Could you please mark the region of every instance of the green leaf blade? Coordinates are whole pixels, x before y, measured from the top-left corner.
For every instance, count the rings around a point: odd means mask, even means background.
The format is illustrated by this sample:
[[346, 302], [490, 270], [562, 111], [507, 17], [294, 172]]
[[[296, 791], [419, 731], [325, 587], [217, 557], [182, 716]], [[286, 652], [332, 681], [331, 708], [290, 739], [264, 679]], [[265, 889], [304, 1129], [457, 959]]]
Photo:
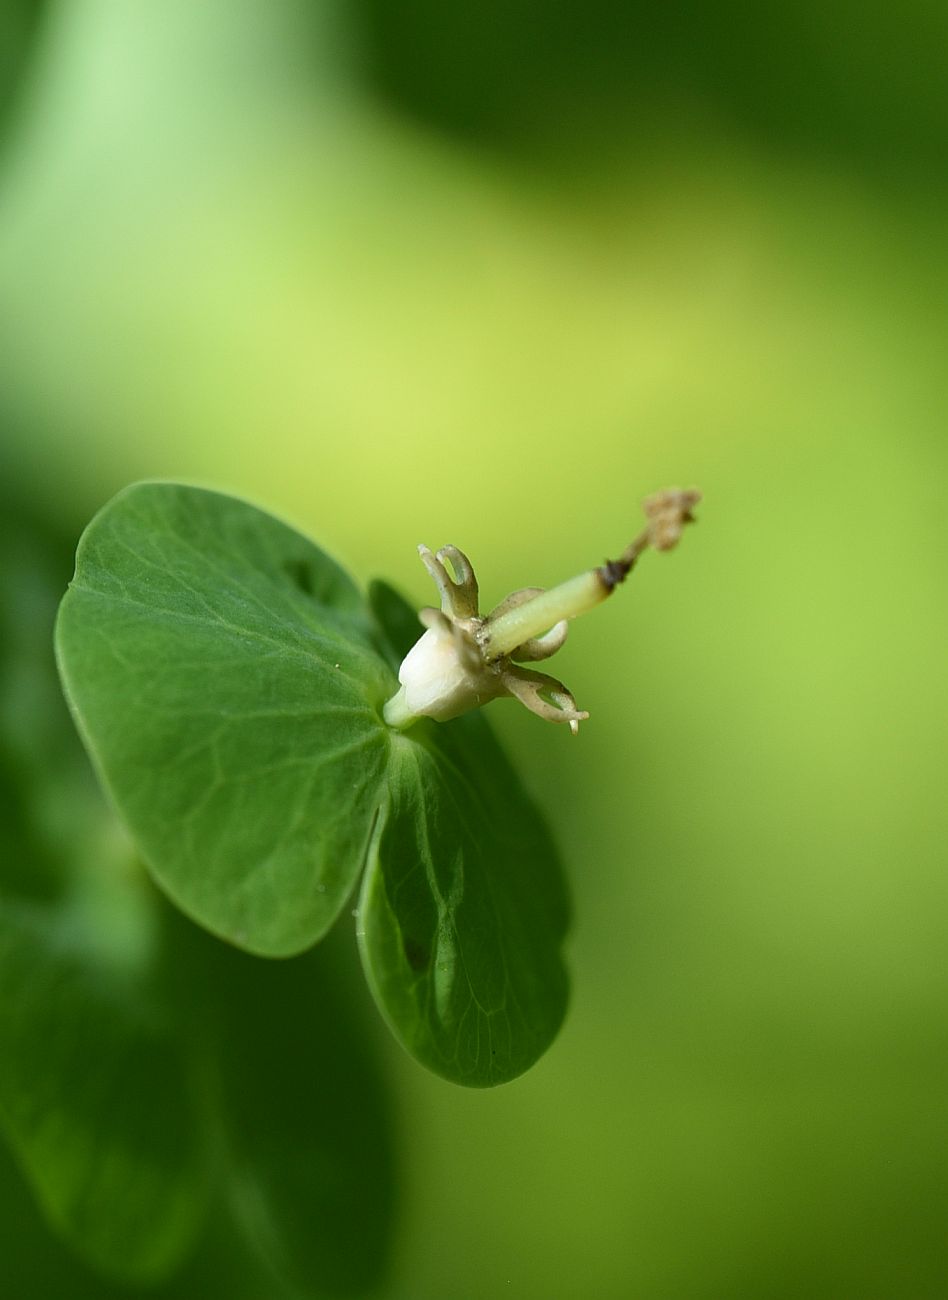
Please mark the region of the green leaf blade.
[[[204, 982], [217, 996], [208, 1038], [215, 1043], [214, 1114], [221, 1133], [230, 1200], [247, 1238], [296, 1295], [362, 1295], [380, 1279], [388, 1263], [395, 1207], [395, 1158], [391, 1103], [374, 1051], [378, 1025], [358, 986], [360, 978], [350, 936], [336, 932], [325, 942], [292, 960], [261, 962], [205, 940]], [[372, 1017], [371, 1029], [362, 1022], [366, 1014]]]
[[533, 1065], [557, 1034], [565, 1014], [569, 987], [560, 952], [569, 923], [569, 908], [558, 855], [543, 822], [483, 719], [475, 715], [437, 726], [420, 725], [393, 743], [389, 802], [376, 831], [360, 898], [359, 932], [364, 968], [374, 994], [395, 1035], [418, 1060], [447, 1079], [469, 1086], [492, 1086], [512, 1079]]
[[394, 683], [378, 652], [361, 597], [344, 572], [312, 543], [270, 516], [232, 497], [173, 484], [139, 484], [121, 493], [91, 522], [79, 547], [75, 579], [62, 603], [57, 628], [57, 650], [64, 686], [99, 773], [159, 883], [180, 908], [204, 926], [248, 951], [280, 957], [307, 949], [331, 926], [358, 878], [384, 781], [389, 741], [378, 711]]
[[15, 1219], [1, 1254], [4, 1295], [126, 1295], [125, 1283], [152, 1284], [170, 1275], [189, 1253], [204, 1221], [207, 1180], [205, 1153], [193, 1107], [192, 1070], [167, 989], [161, 901], [130, 857], [128, 843], [108, 819], [62, 700], [52, 655], [51, 632], [69, 548], [10, 503], [0, 501], [0, 565], [5, 576], [0, 593], [0, 1146], [9, 1148], [17, 1167], [2, 1169], [16, 1210], [18, 1182], [28, 1185], [47, 1225], [98, 1273], [121, 1281], [121, 1290], [83, 1276], [49, 1241], [31, 1244], [42, 1253], [24, 1282], [18, 1251], [30, 1236]]
[[189, 1072], [162, 998], [148, 974], [96, 950], [95, 936], [84, 936], [67, 911], [7, 902], [0, 911], [0, 1123], [50, 1222], [92, 1264], [113, 1278], [149, 1284], [168, 1276], [190, 1250], [203, 1219], [207, 1190], [203, 1155], [194, 1120]]

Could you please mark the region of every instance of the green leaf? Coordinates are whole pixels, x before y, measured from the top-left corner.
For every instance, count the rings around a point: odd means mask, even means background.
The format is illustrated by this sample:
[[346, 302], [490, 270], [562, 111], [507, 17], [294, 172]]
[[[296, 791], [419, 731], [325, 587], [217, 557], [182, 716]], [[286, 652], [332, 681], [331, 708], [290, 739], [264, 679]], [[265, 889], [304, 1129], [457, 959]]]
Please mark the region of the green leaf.
[[[3, 1285], [5, 1297], [67, 1297], [71, 1300], [129, 1300], [130, 1295], [141, 1298], [141, 1290], [130, 1291], [126, 1284], [105, 1282], [100, 1272], [90, 1267], [62, 1242], [52, 1235], [11, 1152], [0, 1141], [0, 1257], [3, 1261]], [[152, 1290], [150, 1300], [158, 1295]]]
[[394, 588], [384, 581], [374, 580], [369, 584], [368, 593], [369, 603], [382, 632], [382, 649], [396, 673], [401, 662], [418, 639], [423, 629], [417, 613]]
[[201, 1217], [206, 1190], [201, 1173], [187, 1071], [162, 1002], [144, 969], [111, 951], [96, 951], [86, 940], [81, 922], [69, 911], [6, 900], [0, 908], [0, 1122], [48, 1218], [83, 1255], [112, 1276], [145, 1283], [167, 1275], [189, 1249]]
[[[434, 1071], [462, 1085], [485, 1086], [506, 1082], [530, 1067], [555, 1037], [565, 1013], [569, 985], [559, 952], [568, 926], [569, 911], [560, 860], [545, 825], [481, 714], [471, 714], [446, 724], [420, 723], [393, 741], [388, 801], [377, 825], [360, 898], [358, 927], [364, 970], [377, 1001], [396, 1036], [412, 1054]], [[373, 589], [373, 603], [395, 642], [408, 628], [405, 604], [381, 587]]]
[[336, 918], [358, 878], [382, 792], [390, 742], [379, 711], [395, 684], [375, 645], [373, 627], [361, 596], [344, 572], [312, 543], [267, 514], [229, 496], [174, 484], [139, 484], [119, 493], [88, 526], [78, 549], [75, 578], [63, 602], [57, 627], [57, 651], [65, 689], [98, 771], [158, 882], [184, 911], [212, 931], [253, 952], [282, 956], [301, 951], [321, 937]]
[[64, 888], [75, 846], [101, 825], [101, 797], [64, 705], [56, 674], [51, 636], [62, 588], [71, 567], [71, 547], [50, 536], [48, 528], [30, 518], [0, 490], [0, 710], [0, 888], [33, 898], [54, 899]]
[[134, 1282], [154, 1282], [176, 1266], [190, 1247], [203, 1215], [205, 1189], [190, 1093], [190, 1078], [160, 979], [162, 952], [156, 893], [130, 861], [129, 844], [114, 833], [69, 720], [56, 679], [50, 639], [56, 602], [69, 558], [37, 524], [24, 520], [13, 503], [5, 503], [0, 530], [0, 761], [0, 831], [0, 1135], [7, 1141], [50, 1224], [100, 1271]]
[[277, 1275], [302, 1294], [360, 1295], [381, 1277], [387, 1262], [394, 1204], [394, 1157], [390, 1106], [364, 1021], [366, 999], [356, 1000], [347, 993], [359, 969], [351, 943], [344, 949], [334, 937], [304, 955], [282, 962], [261, 962], [217, 943], [204, 968], [218, 995], [208, 1030], [214, 1048], [213, 1119], [223, 1132], [226, 1182], [239, 1220], [248, 1237]]
[[344, 573], [311, 543], [266, 514], [228, 496], [170, 484], [142, 484], [120, 493], [90, 524], [79, 547], [75, 579], [61, 607], [56, 639], [64, 686], [99, 771], [157, 880], [180, 907], [210, 930], [257, 954], [292, 956], [320, 938], [343, 906], [365, 862], [370, 861], [359, 908], [363, 964], [379, 1005], [399, 1039], [417, 1058], [450, 1080], [480, 1086], [503, 1082], [528, 1068], [552, 1040], [563, 1018], [568, 985], [559, 953], [569, 917], [560, 864], [544, 824], [482, 718], [468, 717], [446, 725], [419, 723], [405, 736], [390, 732], [380, 708], [396, 687], [393, 668], [419, 629], [416, 616], [393, 591], [377, 583], [370, 608]]

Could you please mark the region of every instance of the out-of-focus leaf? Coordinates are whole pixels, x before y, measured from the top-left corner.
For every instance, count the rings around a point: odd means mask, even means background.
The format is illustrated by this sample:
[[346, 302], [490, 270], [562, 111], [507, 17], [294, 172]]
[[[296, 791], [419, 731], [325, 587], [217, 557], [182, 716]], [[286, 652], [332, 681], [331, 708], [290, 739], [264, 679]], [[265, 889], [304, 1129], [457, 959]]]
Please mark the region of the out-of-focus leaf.
[[226, 1178], [234, 1208], [249, 1237], [277, 1275], [305, 1295], [360, 1295], [379, 1279], [387, 1263], [394, 1205], [392, 1128], [385, 1088], [363, 1027], [364, 1010], [345, 991], [359, 971], [353, 954], [340, 951], [340, 936], [297, 958], [274, 963], [258, 961], [217, 944], [206, 967], [217, 991], [210, 1031], [214, 1044], [213, 1120], [222, 1130]]
[[40, 0], [6, 0], [0, 8], [0, 121], [12, 103], [23, 72], [27, 64], [34, 37], [45, 4]]
[[96, 834], [101, 822], [102, 806], [96, 783], [63, 703], [56, 676], [51, 634], [61, 593], [70, 571], [70, 547], [0, 493], [0, 720], [0, 891], [14, 890], [18, 896], [51, 899], [64, 889], [77, 846]]
[[147, 950], [127, 960], [105, 944], [102, 952], [67, 906], [56, 909], [4, 899], [0, 912], [0, 1121], [48, 1217], [81, 1253], [111, 1275], [138, 1281], [154, 1281], [179, 1263], [192, 1242], [202, 1215], [205, 1187], [190, 1103], [188, 1075], [165, 1009], [140, 962]]
[[[65, 579], [68, 552], [10, 508], [3, 511], [0, 548], [4, 578], [0, 598], [0, 787], [0, 911], [0, 1127], [48, 1219], [90, 1262], [113, 1277], [151, 1283], [180, 1264], [201, 1222], [205, 1192], [187, 1071], [160, 979], [161, 943], [154, 892], [132, 862], [129, 845], [114, 835], [60, 696], [50, 644], [59, 582]], [[62, 579], [56, 577], [57, 557], [62, 561]]]
[[395, 7], [380, 0], [359, 0], [369, 64], [376, 88], [401, 109], [457, 134], [508, 147], [599, 148], [610, 138], [646, 139], [662, 120], [687, 118], [689, 104], [741, 125], [751, 136], [832, 157], [854, 164], [898, 169], [923, 181], [944, 155], [948, 129], [948, 99], [940, 73], [945, 47], [944, 8], [930, 0], [914, 0], [904, 5], [799, 2], [791, 6], [763, 6], [735, 0], [713, 5], [697, 0], [666, 6], [631, 0], [570, 0], [546, 9], [541, 27], [529, 0], [462, 0], [449, 6], [430, 0]]
[[125, 1300], [130, 1291], [123, 1284], [107, 1282], [51, 1234], [6, 1143], [0, 1142], [0, 1256], [3, 1262], [2, 1271], [3, 1293], [12, 1297], [67, 1297], [71, 1300]]
[[228, 1300], [299, 1300], [297, 1295], [288, 1295], [250, 1250], [244, 1234], [227, 1215], [212, 1216], [191, 1259], [166, 1282], [143, 1286], [106, 1278], [51, 1234], [12, 1156], [0, 1142], [0, 1258], [2, 1262], [3, 1296], [12, 1300], [123, 1300], [193, 1300], [197, 1297], [226, 1296]]

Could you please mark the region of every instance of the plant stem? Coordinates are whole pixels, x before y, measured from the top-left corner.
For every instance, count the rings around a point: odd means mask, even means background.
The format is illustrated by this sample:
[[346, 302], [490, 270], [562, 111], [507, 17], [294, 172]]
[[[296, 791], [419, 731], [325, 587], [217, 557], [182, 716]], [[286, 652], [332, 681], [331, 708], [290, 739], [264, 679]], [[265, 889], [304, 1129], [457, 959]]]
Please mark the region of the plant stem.
[[573, 618], [593, 608], [605, 598], [611, 589], [605, 585], [599, 570], [590, 570], [538, 595], [489, 622], [485, 628], [484, 647], [486, 660], [492, 661], [510, 653], [525, 642], [546, 632], [561, 620]]
[[598, 605], [626, 578], [642, 552], [651, 546], [659, 550], [669, 550], [677, 544], [684, 524], [694, 521], [691, 510], [700, 499], [700, 493], [695, 490], [666, 489], [643, 502], [649, 522], [625, 549], [617, 560], [608, 560], [601, 566], [574, 577], [487, 621], [478, 637], [488, 663], [510, 654], [527, 641], [546, 632], [559, 622], [577, 617]]

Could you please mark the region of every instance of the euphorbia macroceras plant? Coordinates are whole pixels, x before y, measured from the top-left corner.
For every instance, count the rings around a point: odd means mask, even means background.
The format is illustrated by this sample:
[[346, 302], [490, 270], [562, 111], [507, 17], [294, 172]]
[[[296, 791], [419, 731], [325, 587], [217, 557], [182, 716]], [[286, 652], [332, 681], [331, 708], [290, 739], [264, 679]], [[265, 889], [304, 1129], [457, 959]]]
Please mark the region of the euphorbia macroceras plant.
[[455, 546], [420, 553], [439, 590], [441, 607], [420, 612], [425, 631], [415, 644], [417, 617], [390, 587], [373, 582], [364, 597], [344, 571], [313, 543], [268, 514], [232, 497], [183, 485], [145, 482], [124, 490], [98, 513], [79, 542], [75, 578], [61, 605], [55, 642], [65, 693], [99, 774], [154, 878], [186, 915], [252, 954], [279, 958], [303, 951], [325, 935], [358, 885], [357, 930], [365, 977], [397, 1039], [419, 1060], [458, 1084], [491, 1085], [511, 1079], [531, 1065], [555, 1036], [566, 1008], [567, 982], [560, 952], [569, 917], [561, 866], [546, 827], [477, 707], [508, 694], [544, 718], [576, 727], [586, 717], [562, 683], [525, 665], [547, 658], [563, 644], [569, 620], [600, 603], [623, 581], [645, 548], [670, 549], [691, 517], [699, 493], [669, 489], [645, 501], [647, 526], [619, 557], [549, 590], [518, 590], [482, 617], [472, 565]]

